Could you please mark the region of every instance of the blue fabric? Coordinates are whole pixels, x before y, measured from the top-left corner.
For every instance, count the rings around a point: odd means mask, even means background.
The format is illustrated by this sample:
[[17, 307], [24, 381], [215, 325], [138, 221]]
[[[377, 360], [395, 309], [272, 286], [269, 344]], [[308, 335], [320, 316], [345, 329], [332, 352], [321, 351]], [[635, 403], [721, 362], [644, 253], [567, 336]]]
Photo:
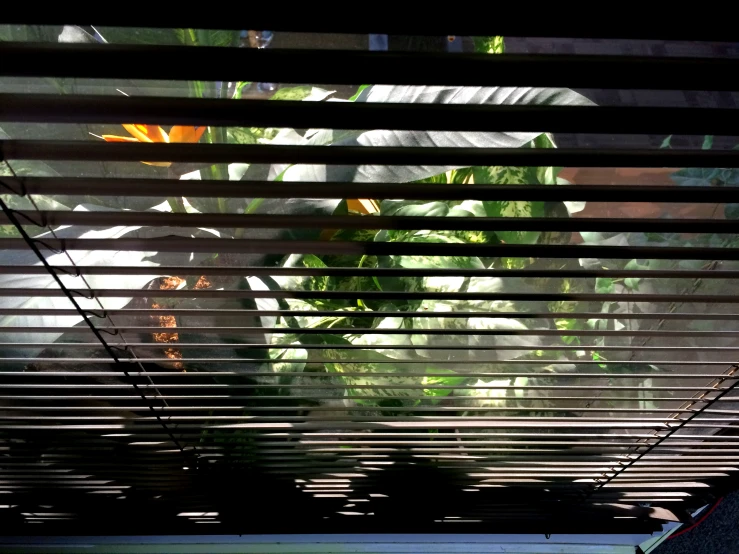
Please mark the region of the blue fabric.
[[389, 48], [389, 44], [388, 35], [380, 34], [369, 34], [369, 51], [387, 51]]
[[450, 52], [459, 53], [463, 52], [463, 47], [462, 38], [458, 36], [449, 36], [447, 43], [447, 51]]

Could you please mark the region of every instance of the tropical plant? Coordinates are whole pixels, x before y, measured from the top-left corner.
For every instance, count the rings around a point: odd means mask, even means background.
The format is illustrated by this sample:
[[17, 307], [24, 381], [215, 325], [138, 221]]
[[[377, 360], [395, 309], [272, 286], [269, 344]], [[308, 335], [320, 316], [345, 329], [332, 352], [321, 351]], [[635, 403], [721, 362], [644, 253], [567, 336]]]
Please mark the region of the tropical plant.
[[[529, 405], [522, 400], [539, 394], [541, 413], [550, 408], [582, 409], [586, 402], [565, 404], [545, 398], [547, 393], [527, 386], [548, 383], [548, 372], [574, 372], [573, 361], [596, 361], [604, 374], [636, 368], [598, 350], [610, 344], [601, 336], [586, 343], [577, 330], [634, 329], [639, 320], [614, 318], [611, 314], [653, 311], [651, 304], [628, 301], [629, 292], [655, 289], [654, 280], [500, 278], [496, 277], [248, 277], [216, 278], [208, 275], [208, 268], [225, 264], [294, 267], [501, 269], [528, 268], [561, 268], [561, 261], [537, 259], [425, 256], [363, 256], [295, 255], [284, 257], [176, 254], [122, 251], [74, 253], [74, 262], [83, 265], [112, 264], [150, 266], [150, 276], [106, 276], [106, 288], [152, 289], [150, 307], [202, 307], [204, 300], [185, 299], [177, 303], [156, 296], [156, 289], [176, 287], [187, 290], [206, 287], [260, 290], [335, 291], [346, 293], [344, 298], [230, 300], [217, 307], [290, 309], [295, 315], [260, 317], [268, 350], [236, 345], [230, 353], [220, 349], [217, 358], [263, 358], [264, 364], [232, 364], [239, 371], [268, 368], [285, 375], [282, 384], [298, 379], [299, 372], [325, 372], [327, 383], [341, 382], [349, 386], [337, 401], [372, 408], [439, 406], [452, 396], [469, 409], [519, 409]], [[388, 216], [441, 217], [568, 217], [583, 208], [583, 204], [530, 201], [414, 201], [387, 199], [330, 200], [242, 198], [211, 198], [205, 189], [200, 196], [153, 199], [124, 199], [113, 197], [34, 198], [36, 205], [52, 209], [105, 210], [127, 209], [197, 213], [287, 213], [296, 215], [353, 213], [360, 217]], [[467, 132], [368, 130], [220, 128], [163, 130], [133, 123], [126, 126], [135, 141], [161, 137], [247, 144], [542, 148], [556, 148], [553, 136], [543, 132]], [[562, 184], [557, 167], [516, 167], [257, 165], [233, 164], [188, 168], [182, 179], [206, 179], [416, 183], [555, 185]], [[572, 90], [557, 88], [510, 87], [364, 86], [349, 100], [333, 99], [331, 91], [305, 86], [280, 90], [271, 97], [276, 100], [515, 105], [588, 105], [592, 102]], [[570, 234], [533, 231], [448, 231], [422, 229], [405, 231], [386, 229], [340, 230], [327, 234], [317, 230], [270, 230], [265, 238], [434, 243], [539, 244], [571, 243]], [[499, 293], [538, 292], [624, 293], [623, 302], [519, 303], [507, 300], [444, 300], [416, 299], [378, 300], [367, 294], [374, 291]], [[179, 236], [218, 236], [222, 239], [245, 237], [243, 229], [156, 229], [144, 227], [95, 230], [70, 227], [53, 231], [60, 237]], [[158, 40], [194, 45], [240, 46], [241, 34], [186, 29], [173, 31]], [[190, 97], [240, 98], [250, 83], [191, 83], [187, 85]], [[677, 237], [583, 233], [581, 238], [588, 244], [661, 244]], [[52, 327], [78, 324], [82, 317], [38, 315], [19, 321], [15, 315], [0, 319], [0, 327], [15, 325]], [[657, 260], [571, 260], [573, 266], [608, 268], [662, 267]], [[62, 299], [2, 297], [0, 307], [58, 308]], [[53, 286], [50, 276], [1, 276], [1, 287]], [[159, 273], [157, 266], [189, 264], [202, 266], [202, 277], [193, 279]], [[171, 333], [161, 333], [177, 369], [199, 370], [198, 362], [176, 363], [176, 341]], [[13, 164], [16, 174], [57, 174], [50, 166]], [[188, 334], [188, 342], [237, 342], [238, 337]], [[538, 372], [542, 377], [485, 378], [484, 373], [504, 373], [510, 370]], [[488, 37], [477, 44], [487, 52], [502, 52], [502, 38]], [[155, 167], [140, 165], [135, 172], [168, 172], [171, 177], [183, 172], [181, 167]], [[566, 316], [575, 312], [593, 311], [610, 315], [601, 319], [582, 320]], [[84, 31], [72, 27], [63, 29], [64, 40], [89, 40]], [[547, 311], [553, 314], [549, 320], [521, 319], [512, 314]], [[13, 208], [29, 208], [28, 200], [5, 194], [1, 198]], [[421, 398], [392, 384], [423, 385]], [[105, 309], [126, 306], [131, 298], [106, 299]], [[535, 332], [544, 328], [564, 332], [548, 340]], [[475, 377], [460, 371], [466, 361], [475, 361]], [[2, 253], [3, 263], [34, 263]], [[114, 130], [102, 126], [95, 131], [109, 139]], [[95, 31], [111, 40], [116, 32], [102, 28]], [[364, 389], [360, 385], [386, 383], [388, 388]], [[481, 331], [475, 335], [453, 334], [465, 328]], [[180, 327], [184, 319], [167, 320], [167, 327]], [[155, 40], [147, 33], [130, 35], [145, 41]], [[335, 312], [331, 317], [310, 314], [318, 310]], [[209, 350], [200, 348], [194, 356], [209, 357]], [[50, 334], [47, 342], [70, 339]], [[198, 316], [190, 316], [189, 326], [198, 326]], [[14, 228], [3, 227], [0, 232], [13, 236]], [[635, 369], [651, 371], [658, 369], [646, 364]], [[417, 334], [392, 334], [393, 330], [411, 331]], [[475, 315], [454, 316], [454, 312], [471, 312]], [[301, 395], [308, 405], [320, 404]], [[367, 346], [365, 351], [342, 346]], [[51, 256], [50, 263], [67, 265]], [[70, 286], [76, 277], [63, 277]], [[377, 371], [386, 375], [378, 382]]]

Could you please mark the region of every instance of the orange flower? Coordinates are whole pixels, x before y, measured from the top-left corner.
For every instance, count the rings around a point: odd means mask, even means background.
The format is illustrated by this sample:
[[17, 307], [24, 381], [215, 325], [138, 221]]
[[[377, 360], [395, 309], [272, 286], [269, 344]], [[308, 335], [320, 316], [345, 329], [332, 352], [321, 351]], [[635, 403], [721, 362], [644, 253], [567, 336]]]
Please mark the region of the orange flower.
[[[130, 142], [159, 143], [172, 143], [176, 142], [195, 143], [199, 141], [206, 128], [205, 126], [194, 127], [190, 126], [173, 126], [168, 135], [160, 126], [137, 124], [123, 124], [123, 127], [133, 136], [129, 137], [112, 135], [102, 135], [103, 139], [108, 142]], [[162, 167], [169, 167], [172, 162], [141, 162], [150, 165]]]
[[364, 214], [370, 214], [375, 213], [379, 211], [379, 206], [375, 200], [371, 199], [347, 199], [348, 210]]
[[[123, 124], [123, 126], [132, 136], [128, 137], [112, 135], [101, 135], [106, 142], [133, 142], [156, 143], [173, 143], [177, 142], [194, 143], [198, 142], [205, 130], [205, 126], [194, 127], [190, 126], [173, 126], [168, 135], [160, 126], [137, 124]], [[369, 199], [348, 199], [347, 203], [350, 211], [366, 214], [371, 214], [379, 211], [379, 206], [375, 200]], [[163, 167], [170, 167], [172, 162], [141, 162], [149, 165]]]

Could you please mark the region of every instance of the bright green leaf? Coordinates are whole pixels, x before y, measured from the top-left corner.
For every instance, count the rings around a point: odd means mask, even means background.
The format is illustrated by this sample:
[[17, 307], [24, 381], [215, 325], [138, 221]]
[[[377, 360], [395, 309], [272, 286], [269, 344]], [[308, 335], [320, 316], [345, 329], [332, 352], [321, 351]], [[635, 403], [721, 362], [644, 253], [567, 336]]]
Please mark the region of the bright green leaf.
[[356, 101], [357, 99], [364, 90], [371, 86], [366, 84], [364, 85], [360, 85], [355, 94], [350, 97], [348, 101]]
[[[455, 372], [447, 369], [429, 368], [428, 372], [435, 374], [444, 373], [448, 373], [450, 376], [424, 376], [422, 383], [423, 386], [441, 386], [445, 385], [450, 386], [459, 386], [464, 384], [465, 378], [457, 376]], [[437, 389], [439, 388], [430, 389], [424, 388], [424, 394], [427, 396], [448, 396], [454, 389]]]
[[615, 283], [613, 278], [607, 278], [600, 277], [596, 278], [595, 291], [600, 294], [610, 294], [615, 292]]
[[501, 54], [505, 52], [504, 36], [474, 36], [473, 40], [476, 52], [488, 54]]

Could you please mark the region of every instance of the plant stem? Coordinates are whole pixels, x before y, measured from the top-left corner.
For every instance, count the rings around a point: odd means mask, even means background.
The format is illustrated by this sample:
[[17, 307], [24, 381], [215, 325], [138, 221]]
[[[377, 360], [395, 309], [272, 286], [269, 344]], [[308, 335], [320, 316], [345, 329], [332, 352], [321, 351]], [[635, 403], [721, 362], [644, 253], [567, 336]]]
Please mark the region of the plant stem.
[[234, 92], [232, 99], [242, 99], [243, 91], [251, 85], [251, 81], [243, 81], [238, 83], [237, 82]]
[[168, 197], [167, 202], [171, 209], [173, 213], [186, 213], [186, 211], [182, 197]]
[[254, 198], [244, 210], [244, 214], [251, 214], [255, 212], [261, 205], [265, 200], [265, 198]]

